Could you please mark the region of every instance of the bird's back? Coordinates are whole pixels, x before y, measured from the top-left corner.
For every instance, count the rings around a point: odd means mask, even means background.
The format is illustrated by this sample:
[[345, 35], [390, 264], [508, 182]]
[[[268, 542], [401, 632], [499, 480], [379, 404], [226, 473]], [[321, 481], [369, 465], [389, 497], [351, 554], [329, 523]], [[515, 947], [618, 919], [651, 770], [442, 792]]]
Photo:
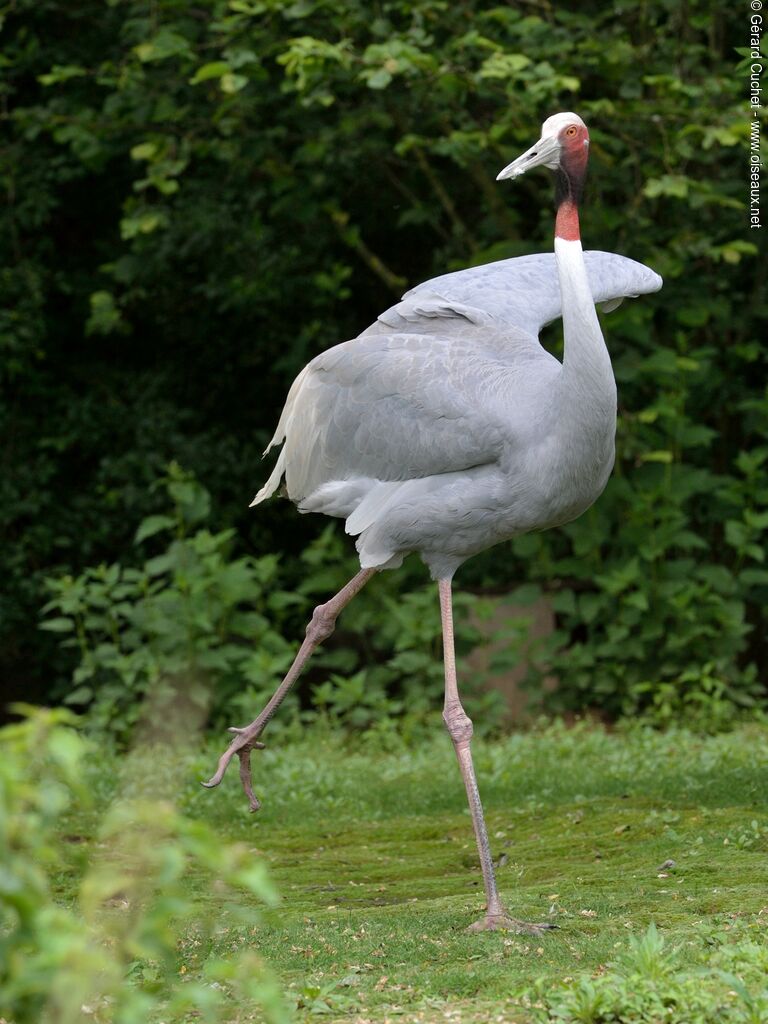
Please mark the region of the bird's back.
[[[357, 535], [362, 566], [396, 565], [408, 551], [419, 550], [435, 574], [451, 572], [470, 555], [513, 534], [552, 525], [575, 515], [598, 495], [572, 472], [572, 485], [553, 490], [547, 477], [560, 472], [557, 447], [558, 409], [552, 395], [562, 365], [544, 350], [535, 336], [542, 325], [561, 313], [555, 256], [543, 253], [449, 274], [414, 288], [360, 336], [318, 355], [300, 374], [291, 389], [272, 444], [284, 443], [276, 467], [253, 504], [274, 493], [284, 476], [287, 495], [304, 511], [317, 511], [347, 519], [347, 531]], [[607, 302], [658, 288], [657, 276], [641, 265], [614, 254], [586, 253], [595, 301]], [[608, 473], [597, 467], [600, 490]]]

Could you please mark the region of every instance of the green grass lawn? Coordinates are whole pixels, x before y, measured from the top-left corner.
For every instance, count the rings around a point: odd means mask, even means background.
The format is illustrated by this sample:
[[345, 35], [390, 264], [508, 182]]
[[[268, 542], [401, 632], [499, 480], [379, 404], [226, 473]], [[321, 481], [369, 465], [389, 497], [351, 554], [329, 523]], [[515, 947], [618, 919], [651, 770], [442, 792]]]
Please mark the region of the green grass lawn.
[[[207, 957], [251, 942], [277, 973], [300, 1020], [399, 1021], [530, 1021], [549, 1018], [545, 1008], [564, 985], [580, 988], [586, 1006], [594, 979], [616, 976], [616, 986], [634, 990], [646, 983], [689, 990], [690, 1000], [706, 997], [714, 1015], [686, 1017], [680, 995], [672, 998], [682, 1016], [628, 1016], [626, 1020], [768, 1020], [764, 973], [767, 967], [768, 729], [746, 726], [728, 735], [702, 739], [689, 735], [554, 728], [492, 742], [474, 740], [474, 753], [502, 895], [512, 915], [560, 926], [539, 939], [504, 933], [467, 934], [465, 928], [483, 912], [482, 881], [459, 772], [448, 737], [439, 733], [427, 746], [390, 752], [355, 750], [317, 732], [300, 745], [272, 746], [254, 756], [254, 779], [264, 808], [251, 816], [233, 768], [219, 790], [207, 791], [197, 784], [212, 771], [219, 749], [165, 757], [153, 752], [89, 765], [95, 804], [67, 822], [73, 834], [71, 869], [59, 878], [59, 898], [70, 900], [93, 854], [98, 820], [110, 800], [143, 792], [175, 800], [185, 813], [208, 823], [224, 841], [241, 841], [267, 864], [282, 901], [248, 932], [230, 920], [214, 886], [198, 884], [197, 898], [217, 915], [219, 928], [212, 945], [181, 944], [178, 970], [193, 978]], [[646, 935], [653, 949], [626, 951], [654, 922], [665, 945]], [[562, 1019], [605, 1021], [620, 1019], [585, 1010]], [[258, 1020], [246, 1012], [232, 1020]]]

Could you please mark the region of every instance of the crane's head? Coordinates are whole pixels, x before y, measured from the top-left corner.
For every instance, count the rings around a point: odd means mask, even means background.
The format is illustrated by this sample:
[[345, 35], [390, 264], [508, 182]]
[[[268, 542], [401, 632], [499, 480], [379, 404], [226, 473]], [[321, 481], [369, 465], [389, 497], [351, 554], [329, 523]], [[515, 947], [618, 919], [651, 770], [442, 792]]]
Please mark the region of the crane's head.
[[578, 201], [586, 172], [589, 144], [589, 133], [583, 121], [576, 113], [562, 112], [550, 116], [542, 125], [540, 141], [503, 169], [497, 176], [497, 180], [517, 177], [536, 166], [545, 166], [558, 173], [558, 187], [564, 189], [573, 201]]

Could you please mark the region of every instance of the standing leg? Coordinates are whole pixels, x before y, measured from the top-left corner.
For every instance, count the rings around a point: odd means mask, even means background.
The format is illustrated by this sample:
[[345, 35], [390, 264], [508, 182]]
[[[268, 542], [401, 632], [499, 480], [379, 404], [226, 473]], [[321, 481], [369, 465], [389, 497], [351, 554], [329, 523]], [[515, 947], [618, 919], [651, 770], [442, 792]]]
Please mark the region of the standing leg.
[[473, 726], [461, 703], [458, 692], [455, 657], [451, 591], [451, 579], [443, 579], [438, 582], [440, 598], [444, 652], [445, 676], [445, 698], [443, 718], [453, 743], [466, 789], [481, 865], [486, 897], [486, 913], [483, 919], [470, 926], [469, 931], [505, 929], [521, 933], [536, 934], [555, 926], [548, 924], [531, 924], [511, 918], [506, 912], [498, 894], [489, 842], [470, 749], [470, 743], [473, 733]]
[[333, 633], [336, 619], [341, 611], [363, 587], [377, 571], [376, 569], [363, 569], [328, 602], [315, 608], [312, 618], [306, 629], [306, 636], [287, 674], [271, 699], [255, 720], [245, 728], [230, 728], [230, 732], [235, 733], [236, 737], [219, 760], [216, 772], [209, 781], [202, 783], [206, 788], [213, 788], [220, 783], [233, 756], [237, 754], [240, 761], [240, 779], [252, 811], [258, 810], [261, 804], [253, 792], [251, 776], [250, 755], [252, 749], [263, 749], [264, 745], [257, 740], [289, 692], [315, 648]]

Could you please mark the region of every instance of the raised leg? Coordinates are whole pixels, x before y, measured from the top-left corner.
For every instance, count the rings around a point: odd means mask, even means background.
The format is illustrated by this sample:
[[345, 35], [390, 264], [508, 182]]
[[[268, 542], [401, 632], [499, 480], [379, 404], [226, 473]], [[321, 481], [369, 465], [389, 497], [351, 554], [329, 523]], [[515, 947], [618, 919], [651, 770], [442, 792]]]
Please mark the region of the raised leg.
[[548, 924], [531, 924], [514, 919], [507, 914], [500, 899], [495, 878], [489, 842], [472, 759], [470, 745], [473, 732], [473, 726], [461, 703], [458, 692], [455, 657], [451, 589], [451, 579], [443, 579], [438, 582], [441, 608], [445, 672], [445, 698], [443, 718], [454, 746], [467, 794], [481, 865], [486, 897], [486, 912], [484, 918], [470, 926], [469, 931], [504, 929], [525, 934], [538, 934], [555, 926]]
[[251, 749], [264, 749], [264, 744], [258, 741], [261, 734], [289, 692], [315, 648], [333, 633], [337, 616], [375, 573], [377, 569], [363, 569], [328, 602], [315, 608], [303, 642], [288, 672], [273, 696], [257, 718], [245, 728], [229, 728], [236, 737], [219, 760], [217, 770], [210, 780], [201, 784], [207, 788], [213, 788], [220, 783], [233, 756], [237, 755], [240, 761], [240, 779], [245, 793], [248, 798], [251, 811], [258, 811], [260, 802], [253, 792], [251, 774], [250, 759]]

